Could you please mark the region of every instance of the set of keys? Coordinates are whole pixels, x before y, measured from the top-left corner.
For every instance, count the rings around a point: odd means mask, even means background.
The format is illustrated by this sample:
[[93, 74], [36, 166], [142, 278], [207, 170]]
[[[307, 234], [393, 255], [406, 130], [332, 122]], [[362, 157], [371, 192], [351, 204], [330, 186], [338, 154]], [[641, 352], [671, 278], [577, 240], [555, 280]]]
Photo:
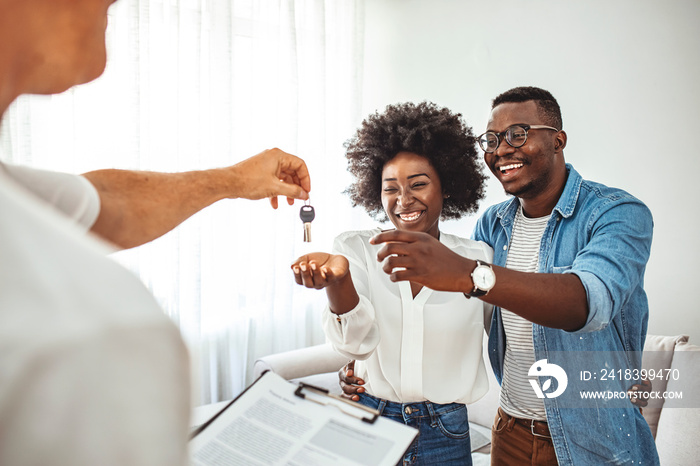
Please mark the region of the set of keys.
[[305, 242], [311, 242], [311, 223], [315, 217], [315, 212], [314, 208], [310, 205], [308, 199], [300, 210], [300, 219], [302, 220], [304, 229], [303, 240]]

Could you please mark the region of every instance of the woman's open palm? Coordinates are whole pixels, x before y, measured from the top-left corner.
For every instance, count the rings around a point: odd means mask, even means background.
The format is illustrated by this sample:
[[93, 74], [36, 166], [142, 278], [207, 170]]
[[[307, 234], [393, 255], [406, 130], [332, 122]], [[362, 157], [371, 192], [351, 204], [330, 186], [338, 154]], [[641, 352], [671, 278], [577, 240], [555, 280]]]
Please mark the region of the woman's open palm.
[[294, 273], [296, 283], [305, 286], [309, 288], [322, 289], [344, 277], [348, 273], [349, 265], [348, 259], [341, 255], [337, 255], [321, 252], [315, 252], [299, 257], [291, 266]]

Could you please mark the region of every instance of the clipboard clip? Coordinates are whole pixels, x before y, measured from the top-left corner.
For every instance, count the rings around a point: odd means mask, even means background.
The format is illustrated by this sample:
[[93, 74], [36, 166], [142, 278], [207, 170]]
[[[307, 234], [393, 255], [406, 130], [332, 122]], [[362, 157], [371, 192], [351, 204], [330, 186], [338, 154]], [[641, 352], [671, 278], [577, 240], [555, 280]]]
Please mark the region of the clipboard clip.
[[[379, 411], [330, 393], [326, 389], [302, 382], [299, 382], [294, 394], [299, 397], [316, 403], [325, 406], [331, 405], [337, 408], [343, 413], [361, 420], [372, 425], [380, 415]], [[306, 391], [314, 395], [318, 395], [331, 399], [325, 402], [315, 397], [307, 397]], [[365, 416], [357, 411], [363, 411], [369, 415]]]

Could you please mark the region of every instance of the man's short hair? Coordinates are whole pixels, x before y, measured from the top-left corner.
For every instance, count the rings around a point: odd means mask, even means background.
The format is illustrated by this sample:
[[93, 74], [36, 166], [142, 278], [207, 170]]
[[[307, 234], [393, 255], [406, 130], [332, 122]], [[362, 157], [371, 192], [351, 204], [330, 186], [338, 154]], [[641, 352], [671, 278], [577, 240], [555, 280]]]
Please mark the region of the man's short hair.
[[561, 111], [558, 103], [551, 93], [543, 89], [535, 87], [524, 86], [511, 89], [497, 96], [492, 103], [492, 109], [501, 104], [506, 103], [518, 103], [532, 100], [536, 103], [540, 117], [548, 124], [560, 130], [562, 129], [562, 120]]

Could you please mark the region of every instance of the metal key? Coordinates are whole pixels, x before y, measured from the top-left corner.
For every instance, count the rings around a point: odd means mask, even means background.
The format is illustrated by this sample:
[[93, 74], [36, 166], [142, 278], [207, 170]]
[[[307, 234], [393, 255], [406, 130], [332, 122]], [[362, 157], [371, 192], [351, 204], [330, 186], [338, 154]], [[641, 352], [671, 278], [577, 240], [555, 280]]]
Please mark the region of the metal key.
[[303, 222], [304, 230], [303, 242], [311, 242], [311, 223], [315, 217], [315, 210], [310, 204], [306, 204], [301, 207], [300, 213], [300, 217]]

